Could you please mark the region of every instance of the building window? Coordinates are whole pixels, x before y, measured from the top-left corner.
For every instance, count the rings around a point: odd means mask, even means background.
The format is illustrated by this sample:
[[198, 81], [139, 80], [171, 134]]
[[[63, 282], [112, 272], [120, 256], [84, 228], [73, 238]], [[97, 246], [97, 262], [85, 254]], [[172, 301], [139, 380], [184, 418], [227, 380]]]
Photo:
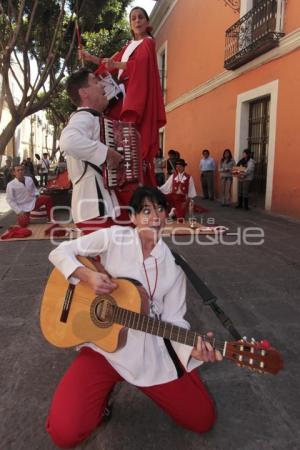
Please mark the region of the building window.
[[164, 134], [164, 130], [160, 130], [159, 133], [159, 148], [161, 148], [164, 154], [164, 138], [165, 138]]
[[[262, 10], [269, 6], [268, 5], [264, 3], [272, 3], [270, 0], [266, 2], [262, 0], [240, 0], [240, 17], [243, 17], [246, 13], [255, 8], [259, 10], [261, 7], [261, 11]], [[283, 30], [283, 26], [284, 8], [286, 0], [276, 0], [273, 6], [270, 7], [274, 8], [276, 8], [276, 22], [275, 31], [278, 32], [282, 32]]]
[[157, 54], [158, 56], [158, 64], [160, 79], [164, 100], [166, 100], [167, 80], [167, 47], [166, 42], [159, 50]]
[[160, 76], [161, 84], [163, 92], [165, 91], [166, 80], [165, 76], [166, 78], [165, 62], [166, 64], [165, 58], [166, 56], [165, 51], [163, 51], [160, 56]]
[[266, 185], [268, 161], [269, 134], [270, 112], [270, 95], [250, 102], [249, 107], [249, 128], [248, 147], [251, 151], [254, 159], [256, 163], [255, 168], [255, 175], [252, 188], [257, 197], [264, 197], [266, 192]]
[[274, 48], [279, 45], [280, 38], [284, 36], [283, 27], [284, 0], [254, 0], [243, 4], [246, 7], [252, 6], [239, 20], [226, 30], [225, 47], [225, 60], [224, 67], [230, 70], [234, 70], [243, 65]]

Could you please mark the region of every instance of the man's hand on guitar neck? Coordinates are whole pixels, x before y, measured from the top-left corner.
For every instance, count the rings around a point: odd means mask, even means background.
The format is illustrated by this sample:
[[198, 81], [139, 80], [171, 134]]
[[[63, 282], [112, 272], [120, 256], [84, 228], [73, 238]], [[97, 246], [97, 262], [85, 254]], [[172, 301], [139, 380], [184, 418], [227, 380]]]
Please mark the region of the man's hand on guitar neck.
[[106, 161], [109, 169], [117, 169], [122, 160], [124, 159], [122, 155], [118, 152], [110, 148], [108, 148]]
[[106, 274], [97, 272], [90, 269], [86, 267], [79, 267], [74, 271], [72, 275], [79, 279], [80, 281], [87, 282], [96, 294], [110, 294], [113, 290], [117, 288], [117, 284], [111, 281], [111, 278]]
[[[194, 358], [201, 361], [207, 362], [211, 362], [220, 361], [223, 359], [221, 354], [217, 349], [216, 351], [210, 343], [210, 342], [198, 336], [198, 339], [196, 347], [192, 349], [191, 356]], [[208, 338], [212, 338], [213, 337], [213, 333], [209, 332], [210, 333], [207, 333]]]

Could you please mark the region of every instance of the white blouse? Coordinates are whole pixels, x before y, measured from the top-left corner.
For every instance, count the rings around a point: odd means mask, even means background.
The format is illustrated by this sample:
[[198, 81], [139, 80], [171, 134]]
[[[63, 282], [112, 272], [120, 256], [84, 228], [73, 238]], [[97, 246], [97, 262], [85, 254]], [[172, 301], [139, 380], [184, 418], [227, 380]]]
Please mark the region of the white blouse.
[[[121, 58], [121, 62], [127, 62], [132, 54], [136, 49], [138, 46], [142, 44], [143, 40], [148, 38], [152, 39], [151, 36], [146, 36], [148, 37], [138, 40], [132, 40], [126, 48]], [[125, 69], [120, 69], [118, 72], [118, 78], [119, 80], [121, 76], [124, 70]]]
[[[165, 183], [161, 186], [159, 187], [160, 191], [166, 195], [172, 193], [173, 181], [173, 176], [177, 182], [184, 182], [187, 178], [185, 174], [186, 173], [176, 173], [169, 177]], [[194, 198], [197, 194], [195, 187], [194, 181], [192, 176], [190, 176], [189, 182], [188, 195], [187, 193], [188, 198]], [[182, 193], [180, 192], [178, 191], [178, 193]]]
[[[69, 276], [82, 264], [77, 260], [76, 255], [87, 256], [94, 256], [101, 255], [101, 261], [109, 273], [114, 277], [127, 277], [138, 280], [149, 294], [148, 284], [143, 264], [143, 257], [140, 239], [137, 231], [129, 227], [114, 226], [107, 229], [102, 229], [73, 241], [65, 241], [49, 254], [50, 261], [58, 268], [71, 283], [77, 283], [78, 279]], [[174, 364], [166, 348], [163, 338], [135, 330], [129, 329], [126, 346], [113, 353], [107, 353], [92, 343], [82, 344], [102, 354], [121, 376], [128, 382], [138, 386], [149, 386], [168, 382], [177, 378], [177, 372]], [[144, 261], [151, 291], [154, 290], [156, 275], [156, 259], [157, 265], [157, 286], [154, 293], [153, 302], [156, 314], [163, 320], [184, 328], [189, 328], [189, 324], [184, 318], [186, 311], [186, 278], [181, 269], [176, 265], [170, 250], [164, 242], [160, 239], [152, 251], [150, 256]], [[202, 363], [191, 357], [192, 347], [184, 344], [172, 342], [173, 347], [186, 370], [190, 371]]]

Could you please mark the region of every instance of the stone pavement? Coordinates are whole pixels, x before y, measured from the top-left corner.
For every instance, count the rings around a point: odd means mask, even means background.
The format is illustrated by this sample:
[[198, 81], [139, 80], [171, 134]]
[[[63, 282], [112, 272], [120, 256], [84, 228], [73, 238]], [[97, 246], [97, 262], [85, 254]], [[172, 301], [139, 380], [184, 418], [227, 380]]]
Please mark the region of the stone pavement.
[[[276, 376], [259, 374], [239, 368], [227, 361], [215, 365], [205, 364], [200, 368], [201, 374], [217, 402], [218, 420], [212, 432], [199, 436], [178, 427], [148, 399], [134, 388], [123, 383], [117, 390], [112, 419], [105, 424], [85, 443], [77, 448], [84, 450], [150, 450], [160, 448], [166, 450], [240, 450], [295, 450], [300, 448], [299, 370], [298, 343], [299, 338], [300, 242], [299, 223], [254, 210], [248, 212], [221, 207], [215, 202], [201, 202], [211, 210], [202, 216], [204, 223], [209, 216], [218, 223], [229, 227], [231, 233], [244, 233], [244, 237], [239, 243], [236, 235], [226, 235], [223, 243], [214, 243], [201, 236], [201, 242], [188, 243], [189, 237], [180, 237], [175, 244], [168, 239], [169, 245], [181, 253], [219, 299], [219, 304], [230, 317], [241, 334], [269, 341], [283, 353], [285, 369]], [[50, 450], [55, 449], [44, 429], [45, 418], [55, 386], [74, 356], [73, 351], [53, 348], [43, 339], [39, 326], [39, 308], [44, 286], [51, 269], [47, 256], [52, 247], [49, 241], [19, 241], [15, 242], [0, 242], [0, 294], [1, 298], [0, 329], [1, 344], [0, 353], [1, 369], [0, 450]], [[204, 307], [194, 290], [188, 286], [188, 319], [192, 324], [192, 328], [204, 331], [213, 330], [220, 339], [231, 339], [208, 307]], [[264, 232], [264, 242], [260, 245], [246, 245], [245, 238], [257, 242], [262, 237], [248, 237], [259, 226]], [[0, 216], [0, 225], [6, 226], [14, 220], [12, 213]]]

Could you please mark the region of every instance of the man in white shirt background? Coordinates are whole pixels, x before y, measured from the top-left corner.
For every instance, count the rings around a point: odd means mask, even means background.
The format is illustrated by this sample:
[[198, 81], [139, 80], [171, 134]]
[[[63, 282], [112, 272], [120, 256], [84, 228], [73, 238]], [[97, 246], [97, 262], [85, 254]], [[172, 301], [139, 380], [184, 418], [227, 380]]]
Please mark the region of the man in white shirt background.
[[47, 186], [49, 173], [50, 167], [50, 162], [48, 158], [48, 153], [43, 153], [43, 157], [41, 161], [40, 170], [40, 186]]
[[210, 157], [210, 153], [208, 149], [204, 149], [202, 152], [203, 157], [200, 161], [201, 182], [203, 195], [203, 199], [214, 200], [214, 175], [216, 167], [214, 159]]
[[28, 226], [30, 219], [30, 211], [39, 211], [43, 205], [45, 206], [47, 214], [48, 221], [51, 222], [51, 210], [53, 206], [53, 202], [51, 197], [47, 195], [40, 195], [34, 184], [32, 178], [24, 175], [24, 166], [20, 165], [16, 165], [13, 169], [13, 174], [15, 178], [7, 184], [6, 191], [6, 198], [9, 205], [17, 215], [18, 225], [22, 227]]

